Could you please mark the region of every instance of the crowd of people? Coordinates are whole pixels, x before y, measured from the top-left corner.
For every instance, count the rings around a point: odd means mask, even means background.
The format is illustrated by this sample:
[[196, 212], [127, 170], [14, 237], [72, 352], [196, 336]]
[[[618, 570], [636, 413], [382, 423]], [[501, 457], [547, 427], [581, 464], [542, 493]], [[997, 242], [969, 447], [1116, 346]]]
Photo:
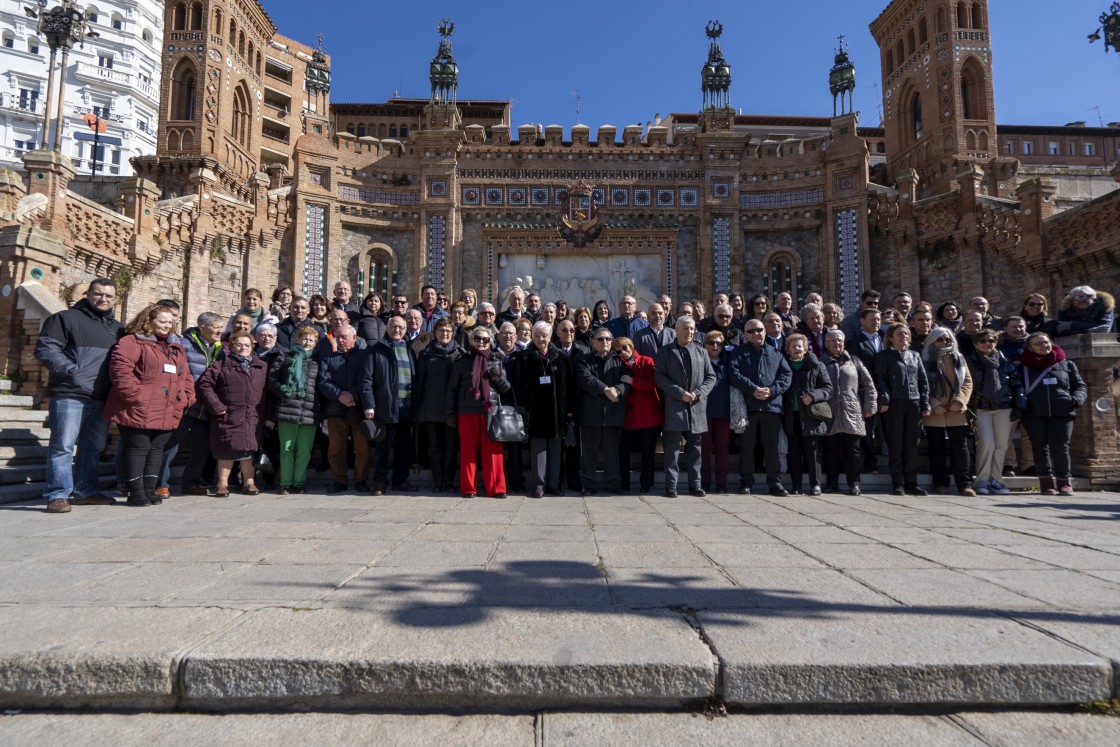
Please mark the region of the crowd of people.
[[[466, 288], [456, 300], [427, 285], [415, 303], [406, 295], [369, 293], [356, 304], [349, 282], [336, 282], [332, 295], [299, 296], [285, 284], [269, 296], [250, 288], [232, 316], [206, 311], [181, 332], [179, 304], [169, 298], [147, 306], [123, 327], [114, 317], [117, 289], [109, 279], [96, 279], [81, 302], [46, 319], [34, 354], [48, 371], [50, 443], [45, 496], [49, 513], [116, 501], [99, 489], [99, 461], [112, 422], [118, 426], [117, 483], [129, 506], [155, 506], [171, 495], [171, 465], [184, 443], [188, 451], [177, 490], [193, 495], [304, 493], [310, 469], [330, 470], [330, 493], [415, 493], [410, 477], [420, 466], [431, 471], [431, 492], [503, 498], [512, 490], [534, 496], [631, 492], [633, 473], [643, 494], [653, 491], [658, 441], [663, 445], [664, 494], [751, 493], [757, 465], [771, 495], [839, 493], [842, 473], [848, 494], [861, 495], [861, 474], [878, 473], [884, 451], [894, 495], [927, 495], [918, 480], [922, 439], [935, 492], [1006, 494], [1005, 475], [1035, 474], [1044, 495], [1072, 494], [1070, 443], [1077, 408], [1086, 402], [1086, 384], [1056, 341], [1065, 335], [1111, 331], [1115, 320], [1112, 296], [1078, 285], [1053, 313], [1045, 296], [1032, 292], [1014, 316], [996, 317], [983, 297], [934, 305], [900, 292], [890, 302], [868, 289], [849, 313], [811, 292], [796, 311], [791, 294], [716, 294], [709, 311], [700, 299], [676, 304], [666, 295], [640, 312], [633, 297], [577, 308], [514, 288], [501, 310]], [[520, 406], [526, 439], [497, 441], [490, 426], [497, 407]], [[738, 485], [729, 484], [730, 458], [738, 451]]]

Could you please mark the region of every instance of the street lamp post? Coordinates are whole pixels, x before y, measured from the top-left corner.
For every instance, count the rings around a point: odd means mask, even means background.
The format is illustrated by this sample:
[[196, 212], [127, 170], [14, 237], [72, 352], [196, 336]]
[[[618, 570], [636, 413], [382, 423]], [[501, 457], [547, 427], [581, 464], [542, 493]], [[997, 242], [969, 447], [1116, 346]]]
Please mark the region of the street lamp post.
[[1108, 12], [1102, 13], [1099, 19], [1101, 26], [1088, 37], [1090, 42], [1093, 43], [1102, 38], [1101, 32], [1103, 31], [1104, 46], [1106, 53], [1111, 49], [1120, 54], [1120, 2], [1113, 2]]
[[[44, 120], [44, 148], [60, 152], [61, 144], [65, 80], [69, 51], [75, 42], [84, 47], [84, 38], [100, 36], [86, 27], [86, 13], [79, 9], [73, 0], [63, 0], [50, 10], [46, 10], [47, 0], [37, 0], [38, 12], [25, 8], [26, 15], [38, 19], [37, 29], [40, 35], [45, 38], [50, 49], [47, 97]], [[57, 104], [55, 137], [52, 146], [49, 141], [55, 64], [60, 48], [62, 53]]]

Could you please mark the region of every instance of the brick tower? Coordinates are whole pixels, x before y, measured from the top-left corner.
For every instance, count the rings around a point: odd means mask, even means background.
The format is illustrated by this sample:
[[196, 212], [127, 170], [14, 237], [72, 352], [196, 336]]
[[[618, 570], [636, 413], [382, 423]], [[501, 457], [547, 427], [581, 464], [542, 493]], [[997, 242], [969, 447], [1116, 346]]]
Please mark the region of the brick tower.
[[895, 181], [917, 177], [919, 198], [933, 196], [956, 187], [956, 177], [976, 165], [984, 171], [988, 194], [999, 194], [999, 182], [1009, 179], [1014, 173], [1014, 160], [1005, 163], [998, 158], [992, 74], [992, 57], [987, 0], [894, 0], [869, 27], [880, 48], [882, 70], [884, 124], [890, 180]]

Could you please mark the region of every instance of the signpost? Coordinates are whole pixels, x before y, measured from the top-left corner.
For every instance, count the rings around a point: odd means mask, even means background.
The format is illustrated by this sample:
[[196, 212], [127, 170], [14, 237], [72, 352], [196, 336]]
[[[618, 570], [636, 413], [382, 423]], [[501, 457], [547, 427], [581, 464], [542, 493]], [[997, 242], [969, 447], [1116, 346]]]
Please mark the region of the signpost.
[[105, 121], [96, 113], [89, 113], [84, 116], [84, 121], [86, 125], [92, 129], [94, 133], [93, 148], [93, 155], [91, 171], [91, 175], [95, 176], [98, 170], [99, 148], [99, 136], [107, 131]]

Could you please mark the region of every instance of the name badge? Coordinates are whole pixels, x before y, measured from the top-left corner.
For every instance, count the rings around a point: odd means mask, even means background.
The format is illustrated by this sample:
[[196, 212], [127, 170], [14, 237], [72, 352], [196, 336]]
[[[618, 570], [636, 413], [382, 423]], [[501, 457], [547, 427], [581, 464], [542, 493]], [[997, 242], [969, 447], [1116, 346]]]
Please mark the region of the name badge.
[[174, 364], [166, 363], [163, 366], [163, 371], [166, 373], [175, 375], [177, 372], [177, 368]]
[[539, 379], [539, 385], [550, 385], [552, 382], [550, 376], [540, 376]]
[[1043, 380], [1043, 385], [1049, 386], [1053, 386], [1058, 384], [1057, 378], [1053, 377], [1048, 377]]

